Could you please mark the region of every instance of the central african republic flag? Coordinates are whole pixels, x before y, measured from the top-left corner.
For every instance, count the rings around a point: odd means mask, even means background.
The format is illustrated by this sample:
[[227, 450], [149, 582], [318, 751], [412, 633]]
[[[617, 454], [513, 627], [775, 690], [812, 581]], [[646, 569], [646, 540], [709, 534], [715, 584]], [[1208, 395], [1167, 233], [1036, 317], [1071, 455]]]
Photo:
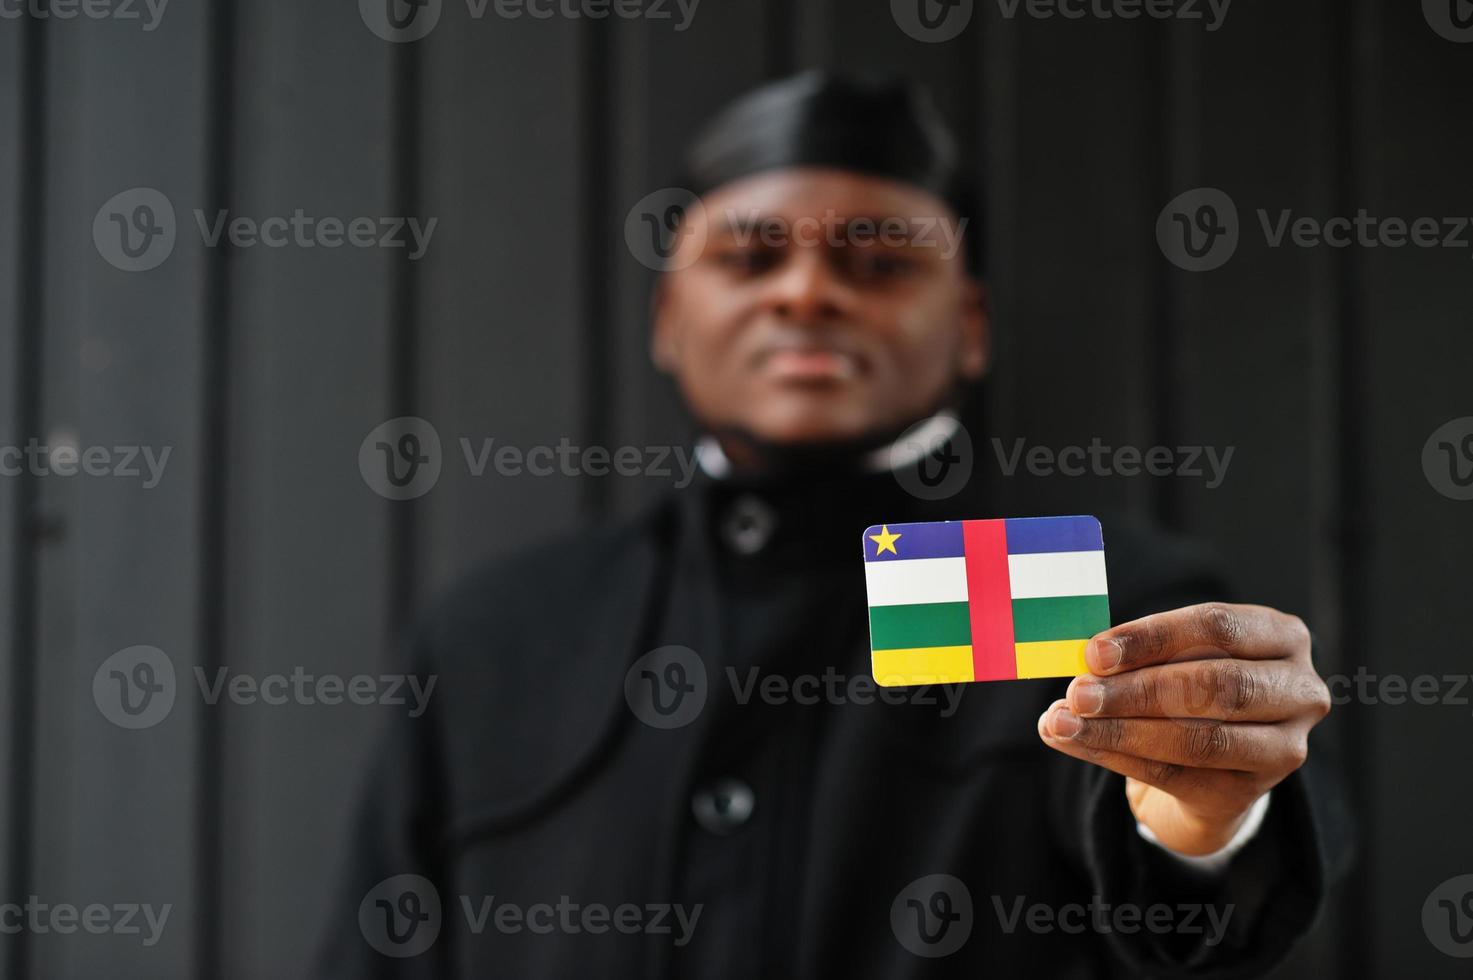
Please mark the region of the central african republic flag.
[[883, 686], [1071, 676], [1087, 672], [1083, 655], [1087, 639], [1110, 626], [1102, 532], [1099, 521], [1090, 515], [1017, 519], [973, 520], [887, 525], [867, 528], [863, 537], [874, 678]]

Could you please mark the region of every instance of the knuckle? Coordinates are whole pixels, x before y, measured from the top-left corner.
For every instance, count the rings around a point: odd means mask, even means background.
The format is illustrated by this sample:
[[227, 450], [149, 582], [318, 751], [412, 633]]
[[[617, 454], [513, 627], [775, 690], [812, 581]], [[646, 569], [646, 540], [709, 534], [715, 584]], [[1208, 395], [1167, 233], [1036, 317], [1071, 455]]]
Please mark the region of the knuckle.
[[1130, 631], [1116, 637], [1122, 644], [1124, 666], [1158, 661], [1169, 646], [1169, 631], [1155, 619], [1147, 619]]
[[1099, 748], [1111, 751], [1118, 751], [1125, 739], [1124, 725], [1117, 719], [1102, 719], [1093, 721], [1087, 724], [1084, 730], [1091, 735], [1090, 741]]
[[1132, 680], [1125, 701], [1142, 715], [1155, 715], [1163, 700], [1160, 679], [1152, 676], [1137, 675], [1132, 675]]
[[1256, 704], [1259, 696], [1259, 683], [1252, 669], [1237, 661], [1222, 661], [1214, 667], [1212, 679], [1217, 700], [1217, 705], [1231, 715], [1236, 716], [1244, 714]]
[[1210, 764], [1221, 760], [1226, 754], [1229, 748], [1230, 739], [1225, 728], [1221, 725], [1210, 723], [1202, 723], [1188, 728], [1186, 751], [1188, 757], [1200, 764]]
[[1312, 634], [1308, 626], [1301, 617], [1291, 614], [1286, 614], [1287, 621], [1286, 625], [1290, 640], [1297, 651], [1308, 652], [1312, 644]]
[[1245, 627], [1239, 614], [1230, 605], [1219, 602], [1212, 602], [1200, 606], [1198, 614], [1200, 627], [1204, 636], [1215, 646], [1224, 650], [1233, 650], [1240, 645], [1245, 633]]
[[1293, 770], [1299, 769], [1308, 760], [1308, 741], [1306, 735], [1302, 732], [1295, 735], [1290, 741], [1289, 748], [1290, 752], [1289, 759]]
[[1145, 767], [1144, 778], [1147, 783], [1161, 787], [1175, 782], [1180, 776], [1184, 768], [1180, 765], [1156, 760], [1148, 760]]
[[1316, 723], [1328, 715], [1332, 706], [1332, 700], [1327, 684], [1317, 675], [1313, 675], [1313, 683], [1310, 690], [1309, 704]]

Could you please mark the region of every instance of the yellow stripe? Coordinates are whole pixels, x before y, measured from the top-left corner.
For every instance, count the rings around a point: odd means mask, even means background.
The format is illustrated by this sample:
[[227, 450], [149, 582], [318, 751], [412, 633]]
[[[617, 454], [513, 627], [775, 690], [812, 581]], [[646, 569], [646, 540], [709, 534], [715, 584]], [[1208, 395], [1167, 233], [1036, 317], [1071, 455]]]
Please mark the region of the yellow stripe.
[[1028, 642], [1014, 644], [1018, 678], [1071, 677], [1088, 672], [1085, 660], [1086, 639], [1072, 640]]
[[883, 650], [873, 651], [872, 670], [877, 683], [884, 687], [970, 682], [974, 679], [971, 645]]

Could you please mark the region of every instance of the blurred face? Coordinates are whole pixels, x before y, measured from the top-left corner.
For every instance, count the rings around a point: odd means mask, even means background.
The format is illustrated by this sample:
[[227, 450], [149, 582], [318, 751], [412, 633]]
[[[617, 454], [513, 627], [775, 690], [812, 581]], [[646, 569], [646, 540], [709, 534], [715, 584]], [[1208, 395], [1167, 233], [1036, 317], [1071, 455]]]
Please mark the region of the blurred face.
[[684, 220], [671, 264], [656, 293], [652, 352], [657, 365], [674, 376], [697, 419], [717, 433], [737, 429], [766, 442], [793, 446], [854, 441], [893, 432], [934, 412], [946, 402], [960, 380], [981, 377], [987, 362], [987, 331], [980, 285], [966, 272], [959, 221], [943, 201], [911, 185], [839, 170], [805, 168], [772, 171], [727, 184], [709, 195]]

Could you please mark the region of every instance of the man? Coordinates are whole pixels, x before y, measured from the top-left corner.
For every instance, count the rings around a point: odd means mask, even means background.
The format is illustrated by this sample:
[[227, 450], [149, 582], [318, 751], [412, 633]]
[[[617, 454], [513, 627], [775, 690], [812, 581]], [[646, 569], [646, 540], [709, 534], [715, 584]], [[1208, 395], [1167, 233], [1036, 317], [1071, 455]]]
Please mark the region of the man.
[[1251, 975], [1280, 961], [1317, 912], [1338, 847], [1305, 771], [1308, 733], [1330, 704], [1300, 619], [1265, 607], [1224, 604], [1222, 583], [1194, 550], [1112, 519], [1105, 522], [1113, 627], [1088, 645], [1089, 674], [1064, 682], [1024, 681], [877, 694], [870, 684], [860, 532], [871, 524], [999, 516], [983, 479], [948, 497], [906, 491], [927, 447], [956, 433], [966, 394], [988, 369], [989, 330], [974, 241], [956, 248], [967, 208], [952, 140], [928, 103], [908, 87], [855, 83], [809, 74], [758, 90], [718, 116], [690, 152], [683, 183], [700, 201], [684, 215], [653, 301], [652, 357], [673, 377], [706, 436], [702, 477], [630, 524], [539, 548], [473, 575], [423, 619], [409, 669], [441, 678], [430, 711], [389, 734], [360, 817], [326, 971], [341, 976], [675, 977]]

